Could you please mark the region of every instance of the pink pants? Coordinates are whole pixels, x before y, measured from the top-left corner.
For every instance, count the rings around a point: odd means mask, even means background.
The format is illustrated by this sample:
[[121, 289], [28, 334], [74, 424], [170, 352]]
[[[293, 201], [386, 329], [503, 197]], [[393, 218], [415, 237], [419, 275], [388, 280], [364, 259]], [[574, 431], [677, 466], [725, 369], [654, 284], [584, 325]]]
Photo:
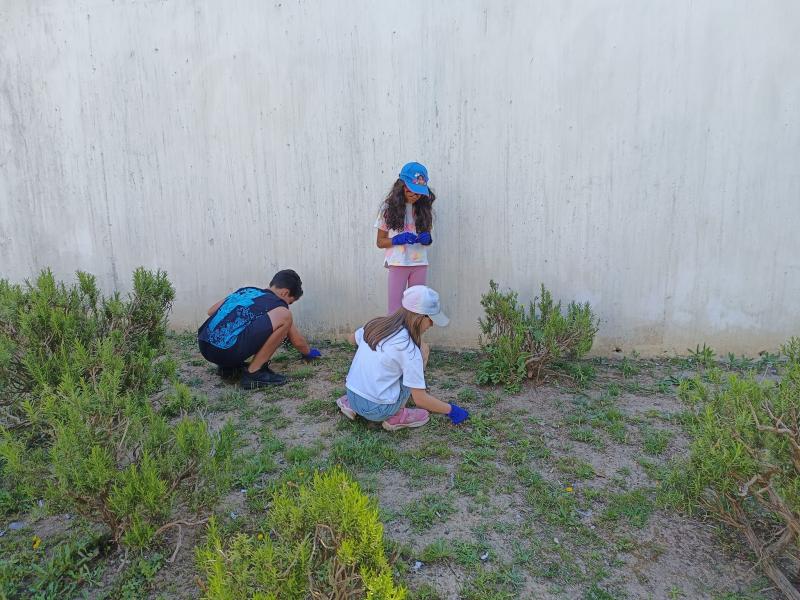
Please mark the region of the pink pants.
[[406, 288], [416, 285], [425, 285], [428, 265], [419, 265], [415, 266], [388, 266], [388, 313], [392, 314], [401, 307], [402, 295]]

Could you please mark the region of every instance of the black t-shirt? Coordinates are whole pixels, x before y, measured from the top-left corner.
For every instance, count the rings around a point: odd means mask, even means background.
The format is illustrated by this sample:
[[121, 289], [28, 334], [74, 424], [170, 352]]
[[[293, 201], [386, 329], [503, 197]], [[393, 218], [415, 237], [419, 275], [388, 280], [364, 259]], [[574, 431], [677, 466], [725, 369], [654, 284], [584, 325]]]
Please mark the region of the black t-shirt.
[[253, 287], [243, 287], [229, 295], [216, 312], [205, 321], [198, 331], [198, 339], [209, 343], [218, 348], [225, 349], [233, 347], [237, 342], [242, 333], [252, 328], [264, 329], [267, 324], [271, 332], [271, 323], [266, 313], [278, 307], [288, 307], [287, 303], [270, 290]]

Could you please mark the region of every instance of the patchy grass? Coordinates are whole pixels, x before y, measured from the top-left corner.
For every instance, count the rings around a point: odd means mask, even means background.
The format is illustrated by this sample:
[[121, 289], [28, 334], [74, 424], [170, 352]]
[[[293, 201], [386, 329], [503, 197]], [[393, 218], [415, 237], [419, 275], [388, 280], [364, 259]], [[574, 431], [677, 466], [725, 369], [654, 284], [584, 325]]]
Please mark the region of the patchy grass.
[[601, 517], [603, 521], [616, 524], [623, 520], [626, 525], [636, 528], [642, 528], [647, 522], [654, 509], [654, 504], [649, 490], [641, 489], [637, 489], [617, 494], [612, 494], [609, 498], [609, 503]]
[[409, 519], [413, 530], [418, 533], [429, 529], [434, 523], [445, 521], [447, 517], [455, 512], [455, 508], [451, 499], [447, 496], [443, 497], [437, 494], [426, 494], [420, 498], [407, 504], [403, 512], [404, 516]]
[[648, 425], [641, 427], [642, 443], [642, 448], [645, 453], [654, 456], [658, 456], [664, 453], [674, 435], [672, 431], [665, 429], [657, 429]]
[[[417, 430], [391, 433], [363, 420], [349, 421], [340, 414], [334, 400], [341, 396], [353, 349], [345, 344], [314, 343], [323, 350], [323, 359], [307, 365], [293, 350], [280, 349], [273, 362], [276, 369], [292, 377], [287, 386], [242, 392], [233, 381], [223, 380], [200, 358], [192, 335], [176, 335], [170, 340], [189, 392], [167, 400], [170, 414], [194, 413], [206, 415], [214, 432], [228, 419], [237, 425], [240, 449], [231, 490], [214, 509], [222, 533], [254, 535], [270, 506], [272, 492], [282, 484], [308, 482], [314, 471], [341, 464], [377, 502], [397, 572], [414, 600], [552, 598], [598, 600], [644, 597], [777, 598], [762, 582], [736, 540], [722, 543], [703, 526], [687, 517], [660, 510], [662, 489], [673, 458], [686, 452], [685, 406], [676, 395], [694, 390], [691, 376], [720, 377], [713, 369], [745, 369], [752, 363], [738, 357], [708, 365], [701, 348], [699, 356], [649, 362], [631, 354], [621, 360], [595, 358], [565, 366], [566, 377], [512, 394], [474, 383], [479, 354], [433, 351], [426, 376], [435, 396], [467, 406], [473, 417], [459, 428], [434, 414], [429, 424]], [[199, 598], [192, 547], [204, 540], [204, 528], [182, 528], [182, 546], [174, 562], [167, 561], [177, 543], [177, 529], [161, 549], [128, 559], [91, 544], [79, 517], [62, 518], [56, 531], [47, 532], [47, 505], [25, 514], [12, 513], [0, 519], [0, 594], [18, 597]], [[692, 539], [685, 547], [663, 548], [663, 539]], [[193, 521], [200, 518], [177, 506], [172, 518]], [[25, 529], [11, 532], [8, 523], [25, 520]], [[42, 538], [42, 549], [31, 548], [33, 536]], [[7, 581], [27, 588], [8, 593]], [[658, 531], [647, 525], [657, 519]], [[724, 562], [707, 558], [725, 555]]]

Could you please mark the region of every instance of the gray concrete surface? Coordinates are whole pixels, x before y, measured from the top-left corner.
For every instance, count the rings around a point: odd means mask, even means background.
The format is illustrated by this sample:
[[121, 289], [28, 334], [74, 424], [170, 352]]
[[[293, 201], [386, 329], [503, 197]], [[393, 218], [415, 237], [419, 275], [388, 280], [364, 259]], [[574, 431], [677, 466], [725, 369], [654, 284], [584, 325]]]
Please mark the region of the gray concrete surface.
[[135, 266], [167, 269], [178, 291], [172, 322], [177, 328], [197, 325], [207, 307], [238, 285], [265, 283], [277, 268], [294, 267], [305, 280], [306, 296], [296, 306], [297, 321], [313, 334], [342, 334], [385, 309], [386, 276], [372, 226], [378, 206], [405, 160], [426, 162], [439, 199], [429, 283], [440, 291], [453, 324], [432, 339], [450, 345], [476, 345], [480, 296], [491, 278], [529, 298], [543, 281], [560, 298], [591, 301], [602, 321], [597, 351], [637, 349], [649, 354], [707, 343], [721, 351], [752, 352], [777, 346], [791, 334], [800, 334], [800, 167], [800, 2], [731, 0], [463, 1], [137, 1], [0, 0], [0, 276], [22, 281], [46, 265], [66, 279], [77, 268], [97, 273], [105, 288], [128, 289]]

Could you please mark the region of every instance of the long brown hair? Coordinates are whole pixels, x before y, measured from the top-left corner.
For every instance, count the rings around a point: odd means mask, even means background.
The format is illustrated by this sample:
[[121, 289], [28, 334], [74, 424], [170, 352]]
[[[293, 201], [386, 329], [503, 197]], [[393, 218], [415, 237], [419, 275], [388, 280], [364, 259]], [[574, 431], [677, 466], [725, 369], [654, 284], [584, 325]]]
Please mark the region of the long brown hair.
[[[394, 184], [384, 201], [383, 218], [389, 229], [400, 231], [404, 230], [405, 212], [405, 197], [404, 193], [405, 183], [399, 178]], [[433, 212], [432, 205], [436, 198], [433, 190], [429, 188], [429, 196], [421, 196], [413, 205], [416, 233], [430, 232], [433, 224]]]
[[388, 316], [378, 317], [371, 320], [364, 327], [363, 339], [374, 352], [381, 342], [398, 332], [403, 328], [407, 330], [410, 338], [417, 347], [421, 348], [421, 327], [427, 315], [417, 314], [402, 307]]

